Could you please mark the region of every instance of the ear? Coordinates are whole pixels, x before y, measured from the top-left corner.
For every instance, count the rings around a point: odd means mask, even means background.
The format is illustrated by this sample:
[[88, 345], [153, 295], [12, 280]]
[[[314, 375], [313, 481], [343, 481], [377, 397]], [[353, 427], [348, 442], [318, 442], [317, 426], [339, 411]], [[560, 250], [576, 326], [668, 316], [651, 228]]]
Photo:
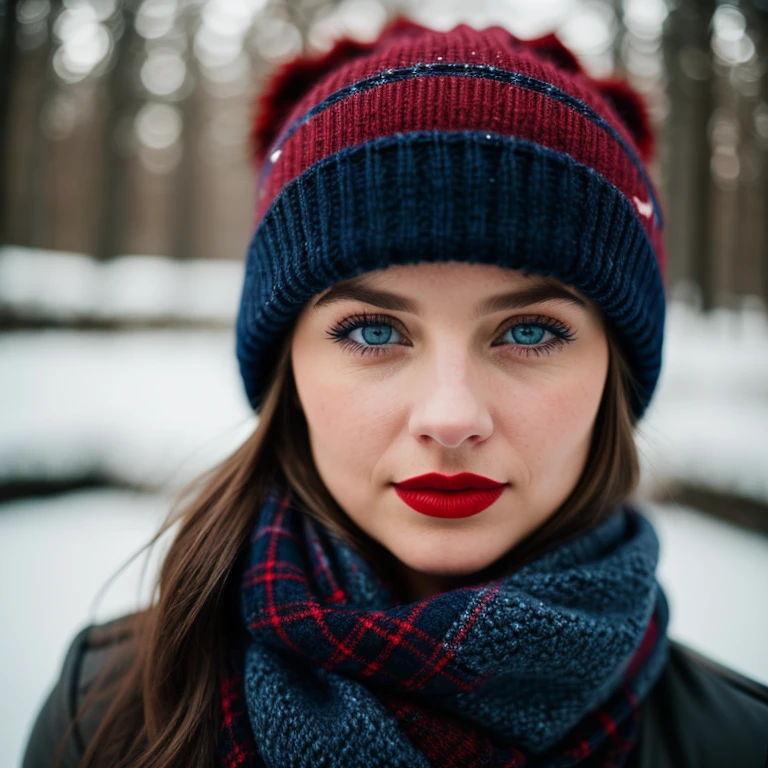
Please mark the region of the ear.
[[374, 42], [364, 43], [348, 38], [340, 38], [327, 53], [319, 57], [299, 56], [281, 65], [271, 76], [266, 87], [254, 101], [252, 125], [250, 136], [251, 158], [257, 166], [262, 164], [267, 151], [293, 108], [309, 90], [327, 74], [346, 63], [369, 53], [377, 46], [395, 36], [404, 36], [427, 29], [403, 16], [397, 16], [387, 24]]
[[641, 94], [631, 87], [626, 81], [616, 78], [609, 78], [601, 80], [594, 81], [596, 86], [603, 97], [610, 103], [634, 139], [642, 161], [646, 164], [653, 158], [655, 147], [655, 137], [651, 123], [648, 106]]
[[530, 40], [522, 41], [524, 47], [531, 47], [536, 54], [545, 59], [553, 63], [558, 67], [570, 73], [579, 73], [583, 72], [582, 66], [573, 52], [566, 47], [554, 33], [550, 32], [544, 36]]

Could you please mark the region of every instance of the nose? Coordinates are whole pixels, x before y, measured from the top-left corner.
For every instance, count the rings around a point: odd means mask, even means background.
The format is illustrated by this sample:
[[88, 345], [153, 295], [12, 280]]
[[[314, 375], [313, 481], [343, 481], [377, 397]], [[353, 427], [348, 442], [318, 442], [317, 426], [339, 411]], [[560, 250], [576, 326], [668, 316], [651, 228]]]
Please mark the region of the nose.
[[489, 437], [493, 429], [492, 419], [486, 404], [480, 378], [481, 372], [473, 368], [468, 354], [457, 354], [455, 347], [449, 353], [434, 355], [419, 371], [419, 375], [424, 377], [417, 388], [420, 394], [412, 410], [409, 421], [409, 432], [418, 439], [425, 437], [431, 438], [446, 448], [457, 448], [466, 440], [482, 441]]

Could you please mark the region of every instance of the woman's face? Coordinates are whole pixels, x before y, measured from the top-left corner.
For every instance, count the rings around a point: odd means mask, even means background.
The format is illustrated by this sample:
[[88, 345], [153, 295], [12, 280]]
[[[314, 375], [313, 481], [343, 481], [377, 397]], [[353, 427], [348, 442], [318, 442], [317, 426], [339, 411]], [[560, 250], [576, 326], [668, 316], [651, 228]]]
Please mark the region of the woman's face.
[[[403, 575], [416, 596], [424, 596], [492, 564], [549, 518], [570, 495], [584, 468], [607, 374], [608, 344], [599, 312], [584, 296], [553, 279], [531, 276], [491, 265], [450, 262], [395, 266], [343, 282], [314, 297], [299, 315], [291, 344], [292, 365], [300, 402], [307, 421], [312, 454], [322, 481], [340, 506], [363, 531], [386, 548], [403, 564]], [[468, 471], [505, 484], [498, 498], [476, 515], [456, 518], [434, 517], [415, 510], [401, 498], [393, 484], [431, 472], [449, 476]]]

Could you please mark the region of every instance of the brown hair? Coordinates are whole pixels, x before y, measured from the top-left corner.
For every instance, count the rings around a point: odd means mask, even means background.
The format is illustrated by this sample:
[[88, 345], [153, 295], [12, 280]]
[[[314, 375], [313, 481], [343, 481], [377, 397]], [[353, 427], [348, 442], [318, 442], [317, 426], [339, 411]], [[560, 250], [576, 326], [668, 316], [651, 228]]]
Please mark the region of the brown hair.
[[[289, 333], [266, 394], [256, 430], [231, 456], [191, 485], [143, 552], [175, 525], [179, 527], [158, 574], [153, 605], [127, 619], [131, 641], [121, 659], [117, 655], [92, 686], [63, 739], [59, 759], [76, 720], [98, 700], [107, 708], [87, 747], [81, 768], [180, 768], [188, 766], [215, 766], [220, 719], [217, 688], [225, 669], [225, 642], [235, 611], [232, 601], [236, 562], [245, 545], [256, 514], [273, 482], [281, 482], [302, 501], [308, 513], [360, 549], [374, 566], [384, 567], [390, 554], [356, 527], [326, 490], [312, 459], [306, 422], [300, 408], [290, 363]], [[608, 373], [584, 472], [566, 502], [547, 521], [500, 560], [475, 577], [479, 580], [509, 572], [533, 557], [591, 527], [633, 492], [638, 479], [638, 458], [633, 435], [634, 421], [630, 405], [632, 381], [623, 353], [609, 333]], [[121, 663], [126, 667], [119, 676], [110, 673]]]

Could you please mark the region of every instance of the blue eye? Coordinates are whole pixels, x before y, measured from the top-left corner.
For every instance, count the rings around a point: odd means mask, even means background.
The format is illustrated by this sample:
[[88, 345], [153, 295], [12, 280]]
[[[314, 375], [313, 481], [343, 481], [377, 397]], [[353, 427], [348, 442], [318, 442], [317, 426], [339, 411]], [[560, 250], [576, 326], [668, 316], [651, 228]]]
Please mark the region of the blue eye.
[[[381, 324], [364, 325], [352, 330], [349, 334], [349, 339], [365, 345], [374, 346], [383, 345], [388, 343], [393, 340], [392, 335], [398, 333], [392, 326]], [[361, 339], [353, 339], [353, 334], [360, 332]]]
[[343, 320], [336, 327], [329, 330], [328, 335], [332, 340], [360, 354], [370, 353], [377, 354], [388, 352], [391, 346], [404, 343], [404, 336], [395, 328], [393, 320], [385, 316], [375, 315], [357, 315]]
[[506, 333], [512, 336], [513, 343], [526, 346], [532, 346], [547, 342], [554, 338], [554, 334], [550, 331], [541, 325], [532, 323], [520, 323], [509, 328]]

